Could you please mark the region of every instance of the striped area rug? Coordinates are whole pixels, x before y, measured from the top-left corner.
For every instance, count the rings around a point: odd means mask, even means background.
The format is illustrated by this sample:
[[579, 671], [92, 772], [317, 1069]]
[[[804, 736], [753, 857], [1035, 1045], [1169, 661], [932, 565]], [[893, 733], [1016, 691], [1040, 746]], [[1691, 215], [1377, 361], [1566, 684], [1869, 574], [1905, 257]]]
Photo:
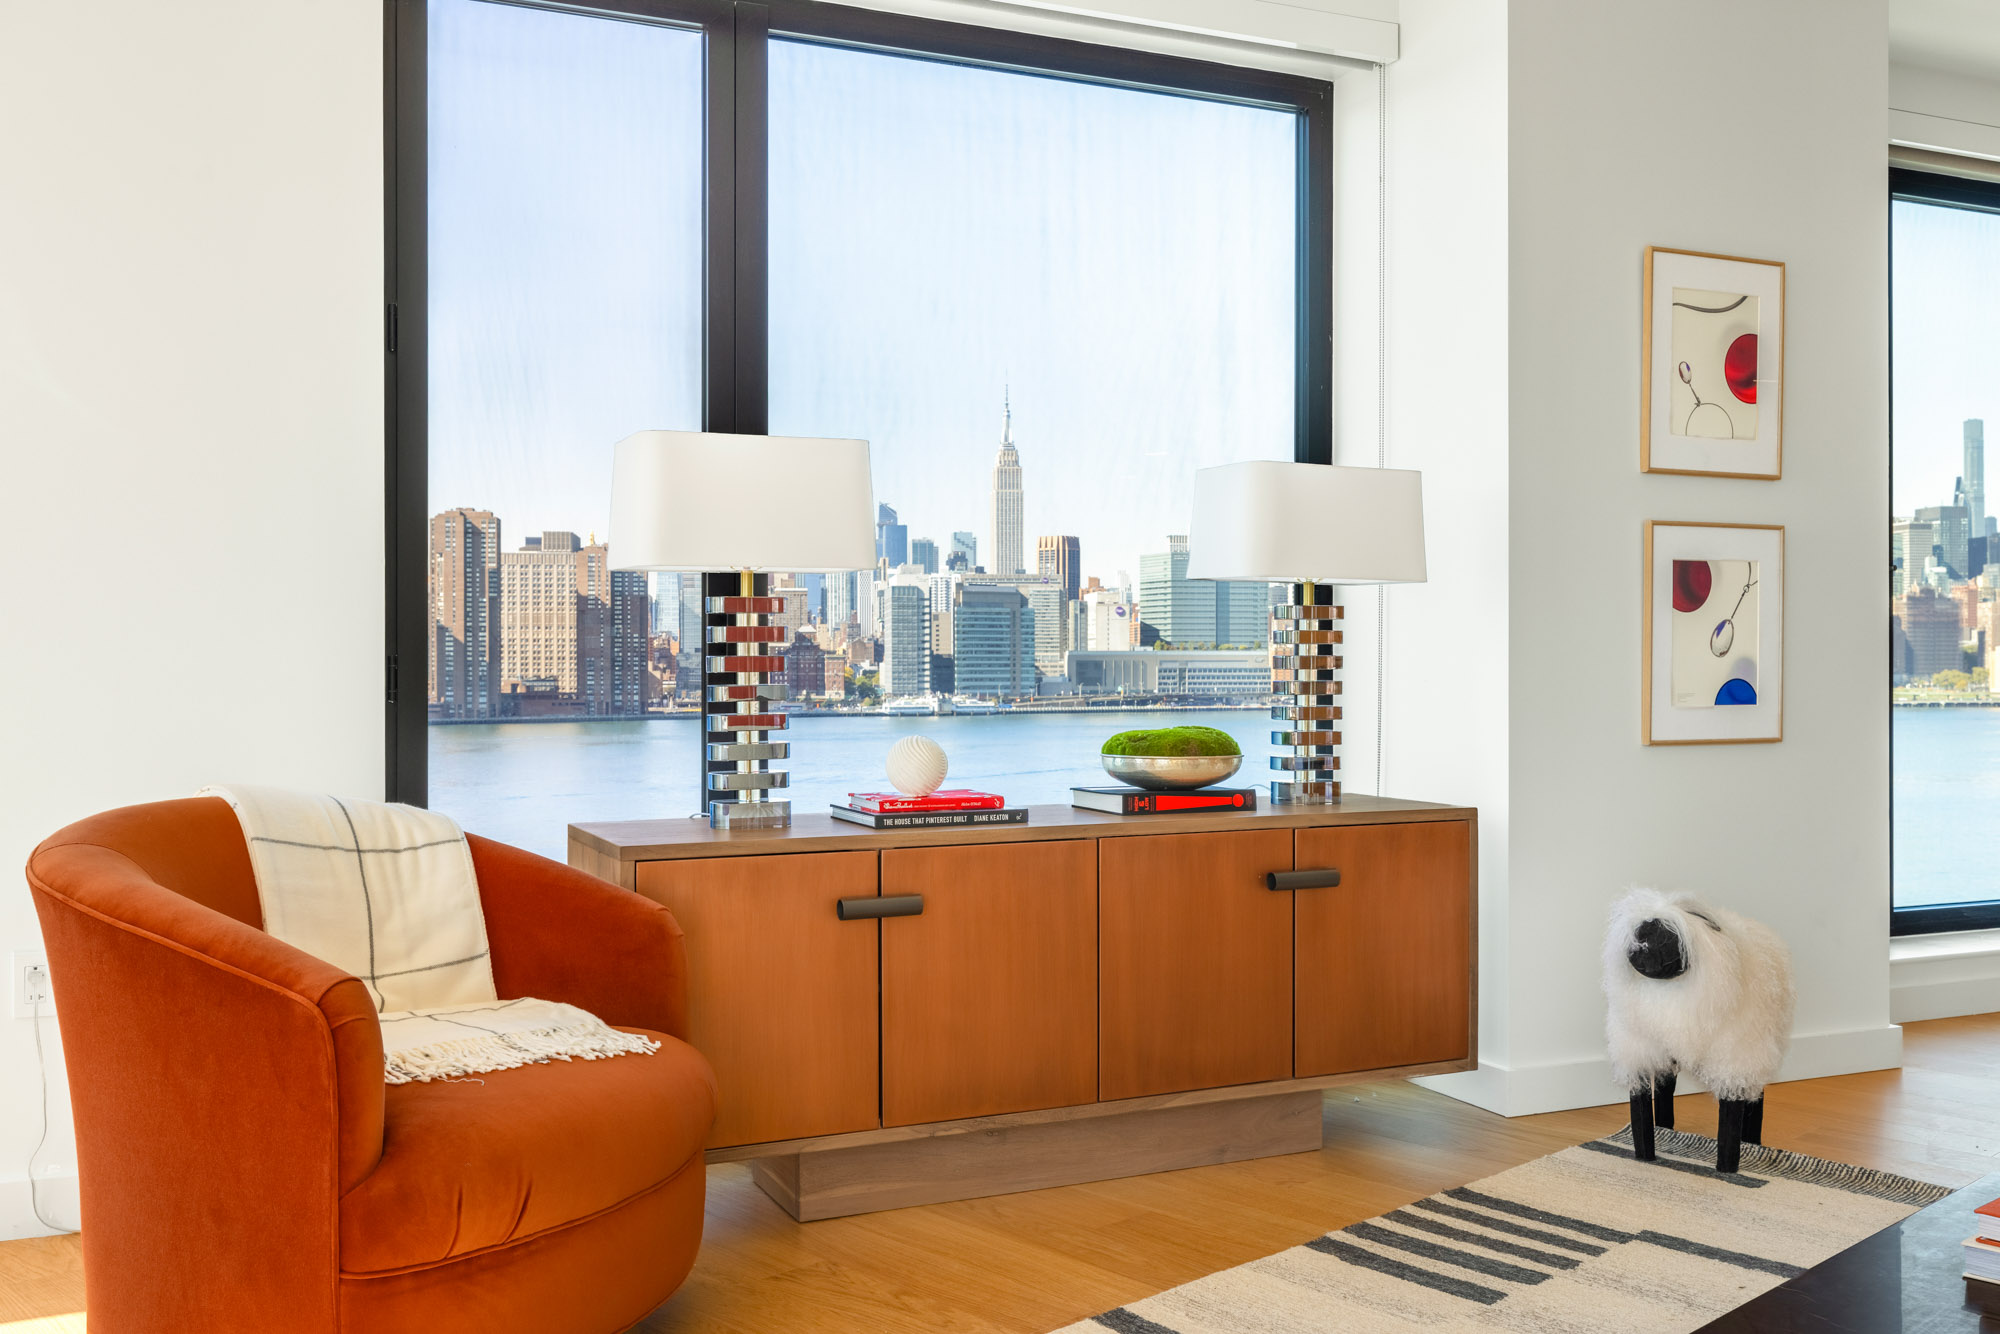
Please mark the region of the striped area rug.
[[1693, 1329], [1950, 1192], [1927, 1183], [1762, 1146], [1743, 1146], [1741, 1174], [1717, 1175], [1712, 1138], [1664, 1130], [1657, 1132], [1658, 1161], [1645, 1165], [1631, 1158], [1629, 1128], [1323, 1236], [1296, 1248], [1221, 1272], [1068, 1327], [1061, 1334], [1397, 1334], [1505, 1330], [1549, 1334], [1679, 1334]]

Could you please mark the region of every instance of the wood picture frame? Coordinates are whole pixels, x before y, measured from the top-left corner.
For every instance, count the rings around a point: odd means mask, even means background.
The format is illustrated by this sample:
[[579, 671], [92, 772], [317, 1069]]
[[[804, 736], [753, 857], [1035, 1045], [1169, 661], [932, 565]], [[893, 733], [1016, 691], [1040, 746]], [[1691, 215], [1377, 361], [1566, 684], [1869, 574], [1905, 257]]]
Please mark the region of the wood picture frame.
[[1777, 481], [1782, 475], [1785, 320], [1785, 266], [1783, 262], [1651, 246], [1644, 251], [1642, 290], [1640, 462], [1642, 472]]
[[1642, 742], [1647, 745], [1762, 744], [1783, 741], [1784, 562], [1785, 530], [1781, 525], [1648, 520], [1643, 533]]

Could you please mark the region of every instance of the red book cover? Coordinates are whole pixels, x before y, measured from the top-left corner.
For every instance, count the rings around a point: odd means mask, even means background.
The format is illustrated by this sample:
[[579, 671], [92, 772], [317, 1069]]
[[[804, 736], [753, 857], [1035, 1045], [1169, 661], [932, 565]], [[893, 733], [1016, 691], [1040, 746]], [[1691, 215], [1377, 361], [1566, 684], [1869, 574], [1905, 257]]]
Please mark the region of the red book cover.
[[900, 793], [849, 793], [850, 804], [857, 809], [879, 813], [989, 809], [1004, 809], [1004, 798], [998, 795], [963, 789], [937, 790], [927, 796], [915, 797]]
[[2000, 1219], [2000, 1198], [1974, 1209], [1974, 1213], [1992, 1218]]

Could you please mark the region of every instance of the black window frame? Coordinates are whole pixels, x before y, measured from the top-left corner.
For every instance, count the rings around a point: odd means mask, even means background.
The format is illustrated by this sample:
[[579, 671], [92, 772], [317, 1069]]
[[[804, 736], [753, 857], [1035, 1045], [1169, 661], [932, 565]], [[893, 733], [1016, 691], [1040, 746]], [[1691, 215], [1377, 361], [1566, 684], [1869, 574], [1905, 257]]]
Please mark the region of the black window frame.
[[[1294, 459], [1332, 463], [1332, 83], [1303, 76], [889, 13], [819, 0], [480, 0], [594, 17], [699, 29], [706, 39], [706, 236], [703, 430], [760, 434], [766, 430], [768, 383], [767, 70], [770, 39], [800, 40], [1016, 72], [1290, 110], [1299, 116], [1296, 207]], [[428, 798], [428, 493], [426, 0], [385, 0], [385, 167], [386, 783], [387, 799], [423, 806]]]
[[[1892, 497], [1895, 466], [1893, 415], [1895, 384], [1893, 371], [1894, 231], [1894, 202], [1906, 201], [2000, 215], [2000, 183], [1892, 166], [1889, 173], [1891, 359], [1889, 381], [1891, 416], [1889, 464]], [[1891, 937], [2000, 928], [2000, 899], [1906, 908], [1894, 906], [1894, 739], [1892, 699], [1890, 739], [1891, 771], [1890, 811], [1891, 883], [1890, 908], [1890, 933]], [[1889, 519], [1892, 524], [1895, 518], [1892, 498]]]

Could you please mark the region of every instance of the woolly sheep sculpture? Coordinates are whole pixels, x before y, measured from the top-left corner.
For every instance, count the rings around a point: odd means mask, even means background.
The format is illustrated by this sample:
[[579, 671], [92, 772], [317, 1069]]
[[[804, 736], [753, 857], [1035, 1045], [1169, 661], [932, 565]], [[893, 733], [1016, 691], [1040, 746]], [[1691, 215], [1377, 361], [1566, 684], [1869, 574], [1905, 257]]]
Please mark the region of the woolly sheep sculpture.
[[1603, 955], [1609, 1053], [1615, 1075], [1629, 1091], [1635, 1157], [1644, 1162], [1655, 1159], [1654, 1125], [1673, 1128], [1675, 1079], [1682, 1070], [1706, 1084], [1718, 1100], [1717, 1172], [1738, 1172], [1741, 1143], [1761, 1144], [1764, 1086], [1776, 1073], [1788, 1048], [1795, 998], [1789, 951], [1771, 928], [1688, 895], [1638, 887], [1613, 904]]

